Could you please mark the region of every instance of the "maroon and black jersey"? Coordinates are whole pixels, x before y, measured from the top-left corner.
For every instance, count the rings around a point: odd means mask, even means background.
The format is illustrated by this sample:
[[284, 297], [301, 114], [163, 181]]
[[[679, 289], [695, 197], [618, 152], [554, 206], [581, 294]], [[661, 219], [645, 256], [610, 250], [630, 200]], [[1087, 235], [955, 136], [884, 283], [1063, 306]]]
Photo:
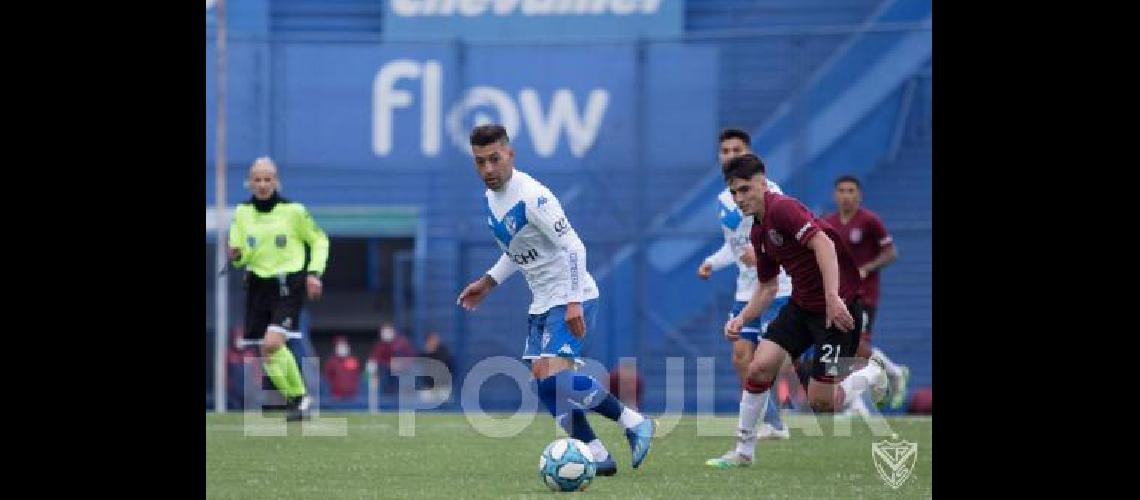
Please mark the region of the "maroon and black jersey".
[[825, 221], [816, 217], [800, 202], [794, 198], [769, 191], [764, 196], [764, 214], [762, 220], [755, 220], [751, 231], [751, 240], [758, 257], [758, 278], [763, 283], [776, 277], [778, 273], [777, 263], [783, 267], [792, 280], [792, 301], [805, 310], [825, 314], [826, 308], [822, 275], [813, 252], [806, 244], [821, 230], [832, 239], [838, 260], [840, 288], [838, 293], [844, 302], [850, 302], [859, 295], [860, 277], [850, 249], [834, 228]]

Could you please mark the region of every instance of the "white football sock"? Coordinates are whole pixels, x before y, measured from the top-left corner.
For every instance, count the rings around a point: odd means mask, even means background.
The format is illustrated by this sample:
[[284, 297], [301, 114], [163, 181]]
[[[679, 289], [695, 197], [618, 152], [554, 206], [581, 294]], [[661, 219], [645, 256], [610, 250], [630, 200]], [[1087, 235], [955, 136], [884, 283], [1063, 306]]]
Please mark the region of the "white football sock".
[[639, 413], [626, 406], [622, 411], [620, 418], [620, 422], [624, 428], [629, 429], [634, 427], [644, 421], [644, 417]]

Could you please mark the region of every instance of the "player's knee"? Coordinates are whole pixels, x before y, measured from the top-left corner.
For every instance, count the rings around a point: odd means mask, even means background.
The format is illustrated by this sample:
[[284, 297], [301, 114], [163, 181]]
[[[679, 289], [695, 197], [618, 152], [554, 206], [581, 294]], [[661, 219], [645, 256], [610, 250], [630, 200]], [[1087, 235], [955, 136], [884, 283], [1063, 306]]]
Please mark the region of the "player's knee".
[[757, 383], [771, 383], [774, 378], [767, 371], [750, 366], [745, 375], [746, 381], [751, 381]]
[[771, 384], [775, 377], [775, 370], [770, 367], [754, 362], [748, 365], [746, 376], [746, 380], [755, 383], [772, 385]]
[[738, 373], [743, 373], [748, 370], [751, 359], [750, 352], [741, 352], [741, 350], [733, 350], [732, 362], [734, 367]]
[[264, 355], [268, 356], [275, 353], [284, 346], [285, 341], [282, 334], [275, 332], [267, 332], [264, 338], [264, 341], [262, 345], [262, 351]]
[[532, 375], [537, 379], [544, 379], [554, 375], [563, 370], [573, 366], [573, 362], [565, 358], [553, 357], [546, 357], [535, 360], [531, 367]]
[[536, 380], [541, 380], [546, 378], [546, 371], [544, 366], [537, 363], [533, 363], [531, 367], [531, 371], [533, 376]]

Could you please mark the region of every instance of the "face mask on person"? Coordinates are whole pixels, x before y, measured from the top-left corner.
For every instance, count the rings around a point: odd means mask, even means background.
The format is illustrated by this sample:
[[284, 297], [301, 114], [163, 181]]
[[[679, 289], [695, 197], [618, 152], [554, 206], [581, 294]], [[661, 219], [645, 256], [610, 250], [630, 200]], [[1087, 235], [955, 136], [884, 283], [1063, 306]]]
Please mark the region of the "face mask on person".
[[396, 337], [396, 332], [394, 328], [388, 327], [382, 327], [380, 334], [381, 340], [385, 342], [391, 342]]
[[350, 353], [350, 349], [348, 343], [338, 343], [335, 349], [336, 355], [340, 357], [347, 357]]

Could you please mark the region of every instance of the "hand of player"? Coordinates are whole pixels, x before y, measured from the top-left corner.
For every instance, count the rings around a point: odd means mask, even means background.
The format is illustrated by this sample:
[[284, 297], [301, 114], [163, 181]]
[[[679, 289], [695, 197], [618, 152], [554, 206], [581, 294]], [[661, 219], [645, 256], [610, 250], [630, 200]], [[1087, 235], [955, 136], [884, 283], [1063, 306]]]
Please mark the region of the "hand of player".
[[586, 328], [583, 317], [583, 309], [581, 303], [571, 302], [567, 304], [565, 320], [572, 334], [578, 338], [582, 338], [586, 332]]
[[306, 279], [306, 285], [308, 296], [310, 300], [316, 300], [321, 297], [323, 286], [320, 278], [314, 275], [308, 275]]
[[750, 267], [756, 267], [756, 258], [755, 253], [752, 246], [748, 245], [745, 249], [740, 258], [741, 262]]
[[846, 332], [851, 331], [854, 327], [854, 320], [841, 298], [837, 296], [828, 296], [826, 299], [826, 319], [825, 328], [829, 328], [833, 325]]
[[457, 304], [469, 311], [474, 311], [490, 290], [492, 281], [489, 277], [484, 276], [471, 283], [462, 291], [457, 300]]
[[234, 247], [228, 247], [227, 253], [228, 257], [231, 261], [235, 261], [240, 259], [241, 255], [241, 249]]
[[743, 326], [743, 319], [739, 316], [734, 316], [726, 322], [724, 329], [725, 338], [731, 341], [735, 341], [738, 340]]
[[697, 273], [699, 277], [703, 280], [707, 280], [711, 276], [712, 268], [712, 264], [707, 262], [703, 262], [699, 267]]

